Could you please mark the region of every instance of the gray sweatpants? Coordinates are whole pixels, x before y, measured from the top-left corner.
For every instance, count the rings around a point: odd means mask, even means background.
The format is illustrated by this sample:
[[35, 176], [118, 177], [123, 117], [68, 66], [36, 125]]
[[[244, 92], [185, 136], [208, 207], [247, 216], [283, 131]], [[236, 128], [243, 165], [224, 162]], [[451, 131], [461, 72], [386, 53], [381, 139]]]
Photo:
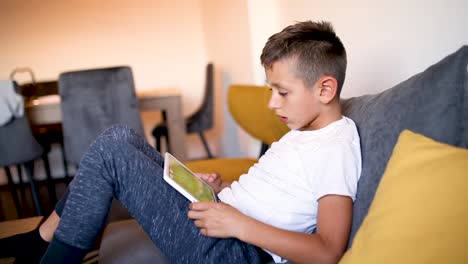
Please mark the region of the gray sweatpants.
[[[189, 201], [164, 181], [162, 176], [163, 168], [163, 160], [160, 154], [156, 151], [141, 137], [132, 130], [124, 126], [116, 125], [106, 130], [91, 146], [80, 162], [79, 169], [70, 185], [68, 194], [57, 207], [61, 220], [54, 236], [66, 244], [85, 249], [91, 248], [100, 231], [104, 226], [113, 196], [120, 201], [143, 228], [157, 247], [161, 250], [171, 263], [260, 263], [260, 258], [255, 247], [236, 239], [219, 239], [206, 237], [200, 234], [199, 230], [187, 216]], [[64, 203], [63, 212], [61, 207]]]

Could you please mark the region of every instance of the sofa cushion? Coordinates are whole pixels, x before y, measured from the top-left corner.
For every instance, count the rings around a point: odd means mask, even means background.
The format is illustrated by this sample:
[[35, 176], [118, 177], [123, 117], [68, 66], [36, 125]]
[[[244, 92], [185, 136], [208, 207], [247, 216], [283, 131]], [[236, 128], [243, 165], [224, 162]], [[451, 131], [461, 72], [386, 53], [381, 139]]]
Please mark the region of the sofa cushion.
[[101, 243], [99, 253], [99, 263], [108, 264], [132, 263], [139, 264], [151, 263], [168, 264], [169, 262], [159, 249], [155, 246], [151, 240], [136, 221], [132, 219], [110, 223], [106, 228]]
[[353, 222], [350, 240], [350, 245], [367, 212], [399, 134], [406, 128], [430, 137], [438, 141], [457, 146], [466, 146], [468, 137], [467, 120], [468, 116], [467, 79], [468, 46], [464, 46], [423, 72], [416, 75], [390, 89], [375, 95], [367, 95], [343, 100], [343, 106], [344, 114], [354, 120], [360, 133], [363, 165], [361, 176], [358, 186], [357, 195], [353, 210]]
[[468, 150], [443, 144], [418, 134], [406, 130], [401, 133], [369, 211], [356, 235], [351, 249], [347, 251], [340, 264], [358, 263], [362, 264], [369, 263], [466, 263], [468, 259], [466, 248], [468, 244], [468, 230], [466, 226], [468, 219], [468, 203], [466, 197], [467, 190]]

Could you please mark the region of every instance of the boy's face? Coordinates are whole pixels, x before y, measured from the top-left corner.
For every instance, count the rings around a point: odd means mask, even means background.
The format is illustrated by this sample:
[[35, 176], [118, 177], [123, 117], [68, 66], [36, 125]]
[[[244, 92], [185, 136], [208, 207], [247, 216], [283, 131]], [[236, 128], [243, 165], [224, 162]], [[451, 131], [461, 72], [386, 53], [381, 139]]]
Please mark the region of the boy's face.
[[274, 63], [271, 68], [266, 68], [266, 74], [267, 82], [272, 89], [272, 94], [268, 106], [271, 109], [275, 111], [278, 116], [290, 129], [305, 130], [315, 130], [321, 128], [320, 111], [321, 104], [319, 100], [318, 82], [312, 87], [306, 87], [302, 79], [296, 78], [295, 69], [295, 64], [296, 60], [294, 58], [290, 59], [283, 59]]

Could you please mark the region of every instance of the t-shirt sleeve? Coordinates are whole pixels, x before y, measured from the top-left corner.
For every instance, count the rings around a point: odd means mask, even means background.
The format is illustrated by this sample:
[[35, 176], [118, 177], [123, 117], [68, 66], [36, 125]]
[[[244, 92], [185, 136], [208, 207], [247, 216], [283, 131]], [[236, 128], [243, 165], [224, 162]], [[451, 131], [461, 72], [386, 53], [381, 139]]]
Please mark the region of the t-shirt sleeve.
[[361, 168], [361, 161], [359, 152], [354, 151], [351, 144], [343, 142], [335, 142], [324, 146], [312, 155], [305, 154], [303, 157], [314, 157], [314, 159], [304, 160], [304, 172], [307, 176], [308, 181], [314, 191], [314, 194], [317, 201], [322, 197], [326, 195], [337, 195], [350, 196], [354, 202], [356, 197], [357, 185], [360, 176]]

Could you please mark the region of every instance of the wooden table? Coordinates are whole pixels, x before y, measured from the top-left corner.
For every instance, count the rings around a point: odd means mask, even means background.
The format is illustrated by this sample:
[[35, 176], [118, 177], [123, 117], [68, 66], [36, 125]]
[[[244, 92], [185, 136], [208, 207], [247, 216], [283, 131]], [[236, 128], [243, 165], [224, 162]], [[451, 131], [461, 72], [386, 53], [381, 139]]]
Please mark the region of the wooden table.
[[[170, 136], [169, 137], [169, 143], [172, 154], [182, 161], [187, 161], [185, 145], [185, 120], [183, 114], [181, 98], [180, 92], [175, 89], [156, 89], [154, 90], [138, 92], [137, 94], [141, 111], [166, 111], [166, 122]], [[31, 124], [38, 125], [61, 123], [62, 119], [60, 100], [59, 96], [49, 96], [27, 103], [25, 109]]]

